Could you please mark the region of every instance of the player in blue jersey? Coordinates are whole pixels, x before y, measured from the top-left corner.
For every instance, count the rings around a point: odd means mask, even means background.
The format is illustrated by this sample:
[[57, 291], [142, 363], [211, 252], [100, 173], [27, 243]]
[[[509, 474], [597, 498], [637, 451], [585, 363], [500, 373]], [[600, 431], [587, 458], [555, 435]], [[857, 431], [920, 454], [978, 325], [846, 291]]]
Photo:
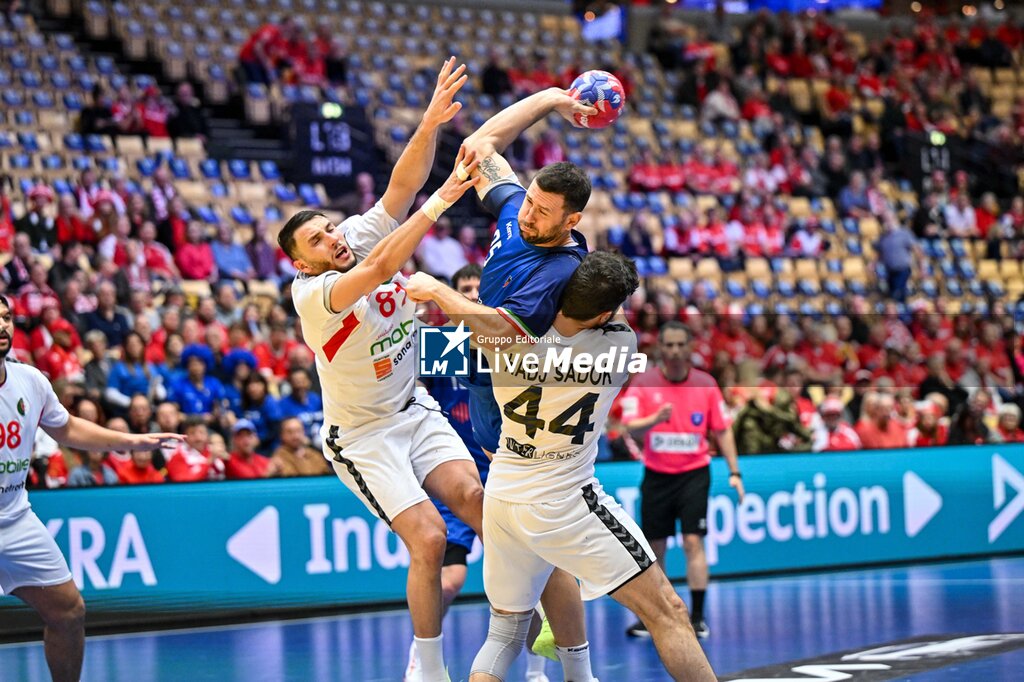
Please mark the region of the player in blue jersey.
[[[421, 272], [411, 277], [409, 295], [416, 300], [433, 300], [454, 323], [467, 322], [477, 346], [507, 348], [523, 338], [534, 338], [550, 329], [559, 306], [560, 297], [570, 277], [588, 251], [585, 237], [575, 230], [590, 196], [591, 186], [585, 171], [571, 163], [554, 163], [540, 170], [528, 188], [524, 188], [501, 152], [526, 129], [554, 111], [574, 125], [573, 114], [595, 115], [596, 110], [573, 99], [563, 90], [552, 88], [527, 97], [491, 118], [463, 143], [481, 160], [476, 172], [482, 179], [476, 187], [485, 208], [497, 217], [497, 226], [482, 274], [479, 303], [470, 301], [451, 288], [435, 286], [437, 281]], [[556, 652], [568, 679], [587, 682], [592, 678], [579, 586], [570, 574], [555, 570], [541, 599], [555, 635]], [[491, 455], [497, 450], [501, 426], [501, 413], [493, 395], [489, 373], [475, 373], [468, 382], [473, 433], [478, 444]]]
[[[491, 460], [476, 442], [472, 429], [469, 410], [469, 389], [453, 377], [437, 377], [433, 378], [421, 378], [422, 382], [447, 416], [450, 423], [466, 445], [476, 464], [482, 482], [486, 482]], [[461, 591], [467, 578], [467, 560], [472, 550], [476, 534], [468, 525], [456, 517], [445, 504], [435, 499], [434, 503], [447, 527], [447, 542], [441, 575], [442, 595], [442, 607], [445, 612]], [[478, 299], [482, 269], [478, 264], [468, 264], [454, 273], [451, 280], [453, 289], [473, 302]], [[545, 659], [529, 651], [526, 682], [548, 682], [544, 669]], [[405, 682], [414, 682], [419, 679], [420, 664], [414, 641], [410, 648], [409, 659], [405, 675]]]

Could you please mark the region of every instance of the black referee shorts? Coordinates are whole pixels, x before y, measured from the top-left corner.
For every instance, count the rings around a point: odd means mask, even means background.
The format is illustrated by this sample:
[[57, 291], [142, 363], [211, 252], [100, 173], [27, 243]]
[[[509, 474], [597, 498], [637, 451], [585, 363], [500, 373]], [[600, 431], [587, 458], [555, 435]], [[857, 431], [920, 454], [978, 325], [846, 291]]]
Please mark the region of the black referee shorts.
[[710, 467], [703, 467], [679, 474], [668, 474], [646, 469], [641, 486], [641, 527], [647, 539], [652, 540], [667, 538], [675, 535], [677, 531], [677, 521], [681, 523], [683, 534], [695, 534], [703, 536], [707, 534], [707, 511], [710, 486]]

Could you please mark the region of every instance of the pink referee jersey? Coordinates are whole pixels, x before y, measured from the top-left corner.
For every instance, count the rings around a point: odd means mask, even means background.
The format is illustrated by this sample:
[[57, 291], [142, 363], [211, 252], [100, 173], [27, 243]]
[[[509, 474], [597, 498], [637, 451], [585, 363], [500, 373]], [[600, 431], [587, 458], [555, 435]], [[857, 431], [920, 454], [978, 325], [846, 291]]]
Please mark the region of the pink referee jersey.
[[685, 472], [708, 466], [711, 460], [707, 435], [709, 430], [718, 431], [731, 427], [731, 420], [726, 414], [722, 394], [715, 380], [709, 374], [692, 367], [686, 379], [680, 383], [671, 382], [664, 375], [660, 367], [653, 367], [632, 381], [622, 400], [622, 420], [626, 422], [653, 414], [665, 403], [673, 405], [670, 419], [653, 427], [647, 433], [644, 448], [644, 459], [646, 467], [656, 472], [672, 474]]

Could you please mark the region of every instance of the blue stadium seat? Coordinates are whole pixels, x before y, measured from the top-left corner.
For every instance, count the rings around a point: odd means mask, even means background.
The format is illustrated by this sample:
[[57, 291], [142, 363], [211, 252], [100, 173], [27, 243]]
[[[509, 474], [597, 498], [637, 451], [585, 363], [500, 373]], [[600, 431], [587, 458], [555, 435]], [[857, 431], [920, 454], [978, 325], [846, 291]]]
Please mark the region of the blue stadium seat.
[[780, 302], [775, 305], [775, 314], [781, 316], [790, 316], [792, 313], [792, 308], [788, 303]]
[[278, 222], [283, 220], [283, 215], [280, 208], [276, 205], [267, 205], [264, 211], [264, 219], [271, 222]]
[[11, 149], [14, 145], [14, 141], [10, 133], [4, 131], [0, 131], [0, 149]]
[[17, 51], [18, 52], [13, 52], [9, 55], [8, 60], [13, 69], [17, 71], [20, 71], [28, 68], [30, 62], [28, 57], [23, 52]]
[[52, 171], [59, 170], [65, 167], [64, 158], [58, 154], [47, 154], [41, 158], [43, 170]]
[[231, 209], [231, 218], [236, 222], [243, 225], [250, 225], [255, 222], [253, 217], [245, 207], [241, 206], [236, 206]]
[[795, 289], [792, 283], [786, 280], [779, 280], [776, 285], [776, 289], [780, 296], [787, 298], [793, 298], [795, 295]]
[[824, 284], [824, 292], [839, 299], [845, 295], [845, 288], [841, 282], [836, 280], [826, 280]]
[[940, 262], [940, 268], [944, 276], [951, 279], [957, 277], [957, 271], [954, 263], [950, 260], [947, 259]]
[[221, 178], [221, 171], [219, 163], [213, 159], [205, 159], [200, 162], [200, 171], [204, 178], [212, 180]]
[[90, 134], [85, 137], [86, 149], [91, 153], [100, 153], [109, 151], [106, 142], [100, 135]]
[[44, 90], [38, 90], [33, 93], [32, 98], [35, 106], [40, 109], [50, 109], [55, 106], [55, 102], [51, 92]]
[[945, 281], [946, 290], [950, 295], [955, 297], [959, 297], [963, 296], [963, 290], [960, 284], [957, 280], [953, 279], [949, 279]]
[[150, 158], [142, 158], [137, 161], [136, 165], [139, 172], [143, 177], [151, 177], [155, 171], [158, 165], [154, 159]]
[[281, 178], [281, 174], [276, 162], [265, 160], [259, 163], [259, 169], [262, 179], [266, 181], [276, 181]]
[[284, 183], [279, 183], [275, 185], [274, 191], [277, 200], [284, 203], [290, 203], [296, 201], [297, 195], [293, 189]]
[[[19, 142], [23, 150], [27, 152], [32, 153], [39, 151], [39, 147], [38, 140], [35, 134], [31, 132], [19, 132], [17, 135]], [[29, 112], [18, 112], [18, 114], [26, 114]]]
[[834, 317], [842, 314], [843, 310], [841, 305], [836, 302], [832, 301], [825, 304], [825, 312], [829, 315]]
[[100, 55], [95, 60], [95, 65], [99, 73], [103, 75], [110, 76], [116, 73], [116, 66], [113, 58], [106, 55]]
[[764, 308], [761, 304], [757, 303], [751, 303], [746, 306], [745, 312], [747, 316], [750, 317], [762, 315], [764, 314]]
[[640, 277], [645, 277], [651, 274], [649, 271], [648, 265], [645, 258], [633, 258], [634, 262], [636, 266], [637, 272]]
[[835, 224], [832, 220], [827, 219], [820, 221], [821, 230], [826, 234], [830, 235], [834, 235], [838, 232]]
[[922, 293], [929, 298], [934, 298], [940, 294], [936, 282], [932, 279], [925, 279], [920, 282], [920, 288]]
[[210, 206], [198, 206], [195, 210], [196, 216], [203, 222], [210, 224], [217, 224], [221, 221], [215, 211]]
[[229, 190], [227, 186], [224, 182], [218, 180], [214, 182], [210, 183], [208, 187], [211, 195], [216, 198], [225, 198], [229, 196]]
[[846, 241], [847, 250], [850, 255], [857, 256], [861, 256], [863, 252], [860, 240], [853, 237], [849, 237]]
[[692, 280], [679, 280], [678, 283], [678, 288], [681, 296], [685, 299], [691, 298], [693, 294], [693, 290], [694, 286]]
[[11, 168], [21, 170], [26, 170], [32, 167], [32, 159], [29, 154], [21, 153], [17, 153], [8, 157], [8, 163]]
[[35, 184], [33, 180], [29, 178], [24, 177], [19, 180], [19, 186], [21, 190], [22, 194], [27, 195], [27, 194]]
[[77, 133], [67, 133], [63, 138], [64, 148], [70, 151], [80, 152], [85, 149], [85, 144], [81, 135]]
[[746, 292], [742, 284], [735, 280], [727, 280], [726, 285], [726, 292], [730, 297], [740, 298], [745, 296]]
[[802, 295], [809, 296], [815, 296], [821, 293], [817, 283], [806, 279], [802, 279], [797, 282], [797, 289]]
[[984, 287], [990, 295], [996, 298], [1000, 298], [1005, 295], [1005, 291], [1001, 284], [997, 281], [993, 280], [985, 283]]
[[90, 157], [84, 156], [76, 156], [72, 162], [72, 166], [75, 170], [80, 172], [92, 167], [92, 161]]
[[321, 201], [314, 187], [310, 184], [303, 183], [299, 185], [298, 190], [299, 196], [302, 202], [313, 208], [321, 208]]
[[966, 258], [958, 261], [959, 265], [959, 269], [962, 274], [964, 279], [970, 280], [976, 278], [976, 271], [972, 262]]
[[958, 259], [962, 259], [966, 257], [967, 253], [963, 241], [959, 239], [950, 239], [949, 245], [954, 256]]
[[848, 217], [842, 220], [842, 224], [844, 229], [847, 234], [852, 235], [859, 235], [860, 233], [858, 220]]
[[650, 256], [648, 259], [648, 267], [651, 274], [657, 276], [666, 275], [668, 272], [668, 268], [664, 259], [659, 256]]
[[62, 178], [58, 178], [53, 181], [53, 188], [56, 194], [59, 196], [63, 194], [67, 194], [74, 193], [68, 181]]
[[109, 173], [118, 173], [120, 170], [120, 163], [117, 157], [108, 157], [103, 159], [99, 163], [100, 167], [105, 171]]
[[632, 192], [629, 196], [629, 203], [631, 208], [637, 210], [643, 209], [646, 205], [646, 197], [643, 193], [637, 192]]
[[24, 102], [24, 99], [19, 91], [8, 89], [3, 92], [3, 101], [6, 106], [14, 108], [23, 106]]
[[809, 302], [805, 301], [799, 305], [799, 310], [802, 315], [809, 316], [816, 318], [820, 318], [820, 311], [813, 305]]
[[172, 158], [168, 160], [168, 165], [171, 172], [175, 179], [183, 180], [187, 180], [191, 179], [191, 172], [187, 162], [182, 159], [176, 158]]
[[772, 293], [770, 287], [761, 280], [754, 280], [750, 285], [755, 296], [762, 299], [768, 299]]
[[247, 161], [239, 159], [232, 159], [228, 161], [228, 169], [233, 179], [238, 180], [250, 180], [252, 176], [250, 165]]
[[971, 279], [968, 283], [968, 289], [972, 295], [980, 297], [985, 295], [985, 288], [981, 282], [976, 279]]
[[847, 288], [849, 292], [855, 295], [862, 296], [866, 295], [867, 291], [866, 285], [861, 280], [852, 280], [847, 283]]

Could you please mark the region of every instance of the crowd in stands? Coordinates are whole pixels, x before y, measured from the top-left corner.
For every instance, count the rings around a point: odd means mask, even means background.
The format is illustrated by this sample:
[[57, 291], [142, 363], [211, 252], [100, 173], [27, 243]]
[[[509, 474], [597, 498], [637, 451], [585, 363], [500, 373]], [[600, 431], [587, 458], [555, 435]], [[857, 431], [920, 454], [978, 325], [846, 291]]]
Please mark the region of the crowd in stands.
[[241, 47], [239, 53], [239, 62], [247, 82], [267, 84], [280, 83], [298, 85], [310, 85], [325, 88], [342, 87], [347, 83], [348, 73], [345, 44], [341, 37], [333, 35], [328, 23], [320, 23], [312, 33], [307, 31], [300, 20], [293, 17], [286, 17], [279, 23], [268, 23], [255, 30]]
[[[747, 121], [760, 147], [739, 160], [708, 146], [681, 145], [640, 155], [627, 178], [634, 193], [682, 196], [671, 211], [634, 210], [632, 222], [618, 240], [602, 235], [601, 243], [635, 257], [716, 258], [725, 272], [742, 269], [749, 257], [827, 258], [838, 236], [815, 211], [804, 217], [791, 216], [789, 197], [832, 202], [837, 222], [875, 216], [882, 227], [877, 248], [888, 281], [880, 291], [850, 296], [836, 314], [760, 314], [730, 303], [698, 283], [688, 295], [647, 285], [630, 300], [627, 311], [643, 349], [653, 354], [659, 325], [679, 318], [693, 333], [693, 364], [712, 373], [723, 388], [742, 454], [1024, 441], [1020, 426], [1024, 349], [1005, 302], [950, 314], [945, 296], [902, 304], [927, 242], [970, 237], [991, 243], [991, 258], [1024, 256], [1024, 198], [978, 194], [979, 178], [934, 173], [915, 207], [897, 186], [894, 170], [906, 130], [953, 130], [1008, 146], [1024, 137], [1024, 104], [998, 118], [961, 72], [964, 63], [1021, 62], [1022, 41], [1011, 23], [984, 34], [961, 28], [962, 40], [924, 20], [912, 35], [894, 34], [868, 45], [868, 57], [856, 60], [843, 30], [818, 17], [755, 18], [731, 49], [731, 67], [717, 64], [708, 35], [682, 41], [670, 16], [660, 24], [653, 45], [666, 68], [682, 70], [678, 98], [694, 107], [697, 122], [719, 128]], [[0, 288], [14, 303], [18, 329], [11, 356], [41, 368], [73, 414], [123, 431], [180, 431], [186, 444], [153, 453], [64, 453], [41, 434], [32, 483], [48, 487], [312, 475], [330, 472], [317, 446], [323, 413], [311, 352], [304, 345], [288, 291], [294, 269], [258, 219], [244, 244], [233, 225], [200, 222], [180, 195], [166, 166], [160, 165], [144, 186], [86, 169], [66, 194], [41, 181], [28, 192], [24, 210], [14, 210], [10, 183], [0, 180], [0, 245], [12, 254], [0, 272]], [[256, 30], [239, 57], [249, 81], [344, 84], [344, 44], [321, 30], [308, 37], [299, 22], [289, 19]], [[120, 91], [113, 99], [100, 86], [80, 122], [84, 132], [206, 135], [205, 122], [191, 89], [182, 83], [172, 104], [155, 92]], [[485, 253], [475, 231], [441, 219], [408, 266], [445, 278], [466, 263], [482, 263]], [[584, 69], [574, 65], [559, 73], [542, 58], [505, 65], [496, 52], [482, 71], [479, 88], [491, 96], [520, 95], [566, 81]], [[834, 74], [820, 112], [798, 112], [787, 92], [787, 77]], [[517, 155], [525, 171], [568, 157], [561, 137], [550, 131]], [[639, 448], [615, 423], [607, 436], [613, 456], [632, 458]], [[365, 175], [345, 206], [350, 214], [374, 203], [373, 179]], [[886, 100], [882, 116], [852, 108], [866, 90]], [[823, 153], [802, 134], [807, 124], [825, 131]], [[256, 282], [277, 284], [279, 295], [269, 300], [253, 293]], [[854, 135], [853, 113], [873, 124]], [[698, 211], [698, 197], [716, 196], [716, 204]], [[629, 68], [613, 69], [630, 88]], [[209, 295], [190, 285], [208, 283]]]

